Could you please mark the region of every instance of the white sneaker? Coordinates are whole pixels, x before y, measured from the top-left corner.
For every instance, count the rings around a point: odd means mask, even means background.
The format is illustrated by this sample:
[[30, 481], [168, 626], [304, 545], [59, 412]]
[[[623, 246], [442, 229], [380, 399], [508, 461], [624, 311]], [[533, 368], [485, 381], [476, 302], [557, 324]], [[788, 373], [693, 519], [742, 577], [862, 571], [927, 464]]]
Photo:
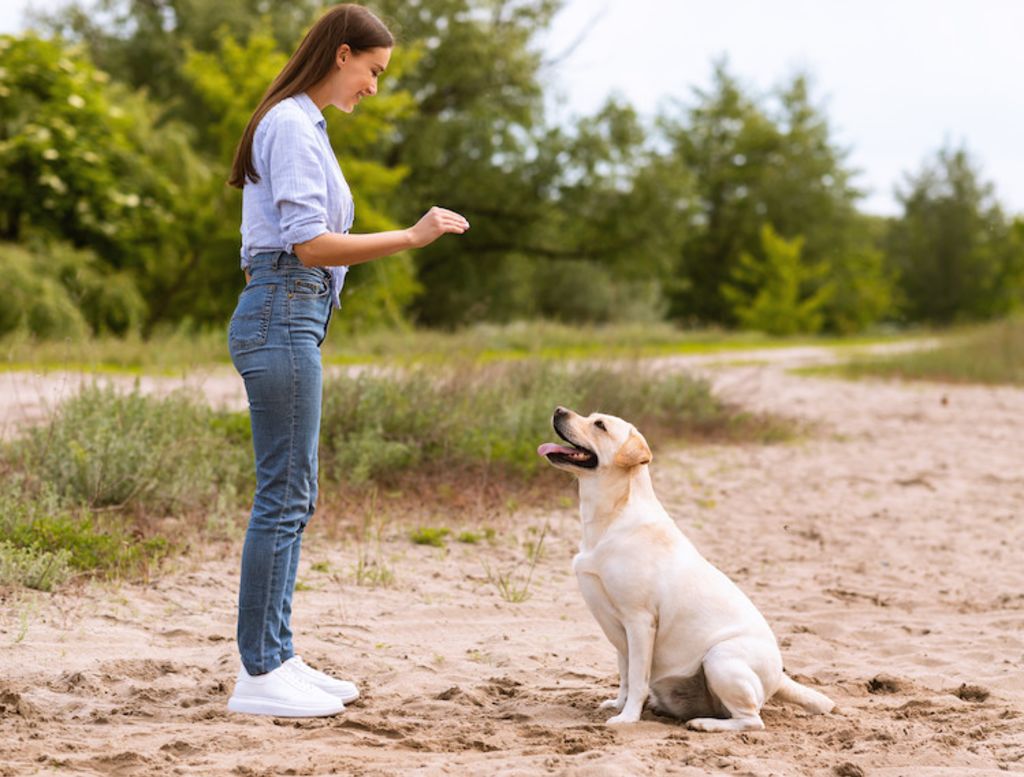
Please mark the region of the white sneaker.
[[360, 694], [356, 685], [351, 682], [334, 678], [307, 665], [297, 654], [282, 664], [287, 667], [297, 676], [319, 689], [339, 699], [344, 703], [349, 703], [358, 699]]
[[344, 710], [344, 701], [310, 684], [289, 668], [283, 665], [270, 672], [256, 676], [249, 675], [244, 667], [240, 670], [233, 693], [228, 703], [228, 709], [233, 712], [284, 717], [317, 717], [334, 715]]

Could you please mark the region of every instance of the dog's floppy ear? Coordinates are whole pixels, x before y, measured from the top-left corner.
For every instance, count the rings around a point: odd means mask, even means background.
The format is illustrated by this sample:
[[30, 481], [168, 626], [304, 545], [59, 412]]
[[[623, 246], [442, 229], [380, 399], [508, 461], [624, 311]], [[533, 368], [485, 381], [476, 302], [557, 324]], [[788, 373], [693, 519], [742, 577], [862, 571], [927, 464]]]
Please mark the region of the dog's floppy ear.
[[636, 431], [632, 430], [629, 437], [616, 454], [613, 462], [617, 467], [628, 468], [650, 463], [652, 459], [652, 453], [645, 439]]

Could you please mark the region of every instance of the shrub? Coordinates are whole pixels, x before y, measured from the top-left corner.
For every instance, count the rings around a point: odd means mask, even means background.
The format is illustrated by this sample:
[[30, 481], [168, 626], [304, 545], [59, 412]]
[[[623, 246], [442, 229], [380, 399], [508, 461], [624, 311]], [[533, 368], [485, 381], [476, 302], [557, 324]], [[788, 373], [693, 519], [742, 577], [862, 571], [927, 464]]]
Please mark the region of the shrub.
[[139, 331], [147, 312], [147, 305], [130, 274], [125, 272], [116, 272], [104, 267], [92, 251], [75, 249], [64, 243], [53, 243], [38, 250], [39, 259], [54, 271], [94, 334], [107, 334], [122, 335]]
[[21, 247], [7, 243], [0, 243], [0, 272], [5, 282], [4, 301], [0, 308], [0, 335], [18, 331], [25, 331], [42, 338], [80, 338], [88, 332], [88, 325], [66, 290], [52, 272], [38, 264], [33, 254]]
[[65, 338], [78, 339], [89, 333], [122, 335], [138, 330], [146, 312], [146, 304], [129, 274], [105, 269], [92, 251], [75, 249], [64, 242], [38, 243], [31, 248], [0, 242], [0, 269], [10, 289], [0, 314], [0, 335], [21, 331], [40, 338], [57, 339]]
[[158, 398], [142, 396], [137, 389], [123, 394], [112, 388], [92, 385], [62, 404], [47, 423], [32, 429], [24, 439], [12, 447], [12, 458], [28, 472], [32, 473], [66, 501], [95, 508], [104, 507], [136, 508], [159, 513], [186, 512], [216, 505], [219, 489], [238, 491], [253, 468], [248, 448], [230, 440], [224, 430], [225, 423], [233, 430], [235, 423], [221, 420], [215, 412], [181, 394]]
[[600, 411], [620, 416], [634, 423], [654, 446], [682, 436], [714, 436], [769, 441], [786, 437], [793, 429], [780, 419], [743, 413], [715, 398], [707, 381], [637, 362], [617, 365], [570, 365], [539, 361], [515, 361], [488, 365], [466, 364], [429, 372], [423, 367], [391, 374], [364, 372], [354, 378], [345, 377], [327, 381], [323, 413], [321, 461], [328, 476], [355, 485], [371, 481], [391, 481], [406, 471], [491, 470], [522, 479], [545, 469], [535, 453], [538, 443], [551, 437], [550, 414], [559, 403], [585, 413]]
[[50, 590], [64, 582], [74, 571], [95, 572], [105, 575], [129, 575], [137, 573], [166, 554], [169, 543], [161, 536], [141, 540], [128, 530], [122, 517], [107, 514], [102, 520], [87, 510], [74, 510], [63, 506], [52, 490], [32, 488], [24, 477], [8, 476], [0, 493], [0, 585], [23, 585], [41, 590]]
[[63, 583], [69, 575], [68, 552], [63, 550], [54, 553], [43, 551], [30, 547], [20, 547], [10, 542], [0, 540], [0, 587], [23, 586], [43, 591], [49, 591]]
[[[761, 243], [763, 258], [756, 258], [748, 252], [743, 252], [732, 274], [731, 282], [723, 285], [722, 294], [731, 304], [735, 315], [743, 327], [775, 335], [790, 335], [800, 333], [816, 333], [822, 328], [824, 321], [822, 309], [833, 293], [833, 286], [821, 281], [827, 272], [826, 264], [807, 265], [802, 256], [804, 241], [802, 237], [788, 240], [779, 235], [768, 223], [761, 228]], [[817, 287], [809, 294], [807, 287]]]

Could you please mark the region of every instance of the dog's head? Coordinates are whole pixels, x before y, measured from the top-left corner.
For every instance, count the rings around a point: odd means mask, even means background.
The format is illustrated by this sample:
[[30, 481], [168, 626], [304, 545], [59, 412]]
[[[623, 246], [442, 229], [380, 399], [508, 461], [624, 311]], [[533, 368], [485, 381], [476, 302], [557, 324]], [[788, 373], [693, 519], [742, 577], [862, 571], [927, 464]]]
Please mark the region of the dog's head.
[[555, 467], [570, 471], [580, 477], [602, 470], [614, 469], [629, 470], [637, 466], [648, 464], [653, 458], [645, 438], [632, 425], [618, 417], [596, 413], [584, 417], [559, 405], [554, 412], [552, 421], [555, 433], [571, 447], [547, 442], [538, 448], [538, 454], [545, 457]]

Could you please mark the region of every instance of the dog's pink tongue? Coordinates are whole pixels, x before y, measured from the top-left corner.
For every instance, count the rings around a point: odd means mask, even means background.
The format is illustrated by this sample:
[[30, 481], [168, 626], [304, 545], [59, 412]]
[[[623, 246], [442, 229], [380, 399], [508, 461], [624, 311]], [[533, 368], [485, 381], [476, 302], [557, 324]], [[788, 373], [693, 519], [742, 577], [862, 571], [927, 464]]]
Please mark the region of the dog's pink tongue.
[[544, 443], [538, 447], [537, 452], [539, 456], [546, 456], [552, 453], [558, 453], [571, 454], [575, 452], [574, 449], [551, 443]]

